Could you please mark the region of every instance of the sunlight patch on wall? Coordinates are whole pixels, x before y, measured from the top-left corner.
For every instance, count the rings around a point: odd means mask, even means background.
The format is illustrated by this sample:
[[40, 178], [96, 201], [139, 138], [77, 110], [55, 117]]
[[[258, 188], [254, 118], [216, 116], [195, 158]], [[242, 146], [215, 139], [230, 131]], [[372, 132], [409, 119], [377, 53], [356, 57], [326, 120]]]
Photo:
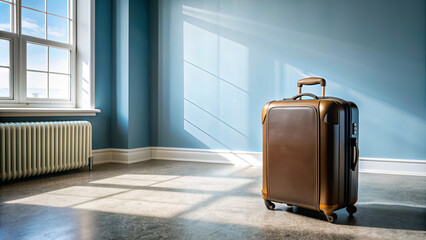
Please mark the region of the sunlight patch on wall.
[[243, 45], [225, 38], [219, 36], [219, 77], [225, 80], [236, 87], [241, 89], [246, 92], [250, 91], [249, 90], [249, 52], [247, 47]]
[[249, 53], [247, 47], [187, 22], [183, 22], [184, 42], [184, 129], [210, 148], [235, 150], [246, 149], [249, 145], [248, 137], [249, 133]]
[[219, 42], [219, 37], [218, 35], [203, 29], [187, 22], [183, 22], [184, 52], [184, 60], [195, 65], [199, 68], [213, 75], [218, 76], [218, 72]]
[[[184, 114], [185, 122], [193, 126], [199, 130], [195, 132], [193, 130], [191, 134], [193, 133], [194, 137], [201, 138], [200, 140], [207, 145], [214, 145], [215, 149], [232, 149], [239, 148], [243, 147], [248, 144], [248, 140], [247, 136], [237, 129], [222, 120], [214, 115], [207, 112], [193, 103], [193, 102], [185, 99], [184, 103], [184, 107], [185, 111]], [[212, 140], [214, 140], [212, 144], [207, 141], [204, 141], [204, 137], [208, 137]]]

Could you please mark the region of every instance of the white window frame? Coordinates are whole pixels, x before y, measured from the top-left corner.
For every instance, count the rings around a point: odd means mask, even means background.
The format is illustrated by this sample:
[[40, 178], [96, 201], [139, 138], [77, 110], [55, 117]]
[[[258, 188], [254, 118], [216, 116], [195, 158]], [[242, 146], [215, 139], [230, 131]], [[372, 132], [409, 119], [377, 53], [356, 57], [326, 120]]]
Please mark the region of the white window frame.
[[18, 82], [18, 74], [15, 73], [15, 69], [18, 70], [19, 68], [14, 67], [18, 65], [18, 61], [16, 57], [15, 57], [18, 53], [18, 48], [16, 47], [17, 43], [17, 37], [14, 33], [4, 32], [0, 31], [0, 39], [9, 41], [9, 97], [0, 97], [0, 105], [4, 103], [13, 102], [14, 100], [14, 96], [17, 96], [17, 93], [18, 89], [14, 87], [16, 83], [17, 80]]
[[12, 21], [15, 21], [16, 11], [16, 7], [12, 7], [14, 6], [16, 0], [14, 0], [11, 2], [3, 1], [12, 5], [11, 12], [10, 21], [11, 32], [1, 31], [0, 29], [0, 39], [9, 41], [9, 98], [0, 97], [0, 106], [4, 103], [10, 103], [14, 102], [14, 99], [17, 94], [18, 90], [15, 83], [19, 80], [17, 71], [19, 70], [18, 64], [18, 60], [15, 56], [19, 54], [17, 45], [18, 43], [18, 37], [16, 31], [16, 24]]
[[[25, 108], [30, 111], [33, 109], [40, 115], [40, 109], [49, 108], [59, 108], [61, 113], [60, 116], [66, 115], [64, 109], [93, 109], [92, 114], [101, 111], [94, 109], [94, 16], [94, 0], [69, 0], [69, 4], [72, 23], [69, 24], [69, 44], [54, 41], [21, 34], [21, 0], [12, 0], [11, 23], [11, 32], [0, 31], [0, 38], [9, 40], [10, 44], [10, 98], [0, 98], [0, 116], [10, 116], [11, 112], [23, 112], [17, 108]], [[27, 61], [26, 56], [26, 49], [27, 43], [31, 43], [70, 50], [70, 99], [27, 98], [26, 89], [26, 78], [27, 72], [26, 65]], [[82, 61], [78, 55], [82, 50], [78, 50], [78, 41], [84, 41], [77, 39], [78, 29], [77, 9], [83, 10], [80, 12], [88, 12], [90, 16], [81, 15], [89, 19], [80, 19], [80, 21], [87, 21], [89, 26], [83, 31], [90, 31], [86, 34], [90, 39], [89, 48], [89, 53], [82, 52], [82, 55], [89, 55], [84, 60], [86, 64], [89, 60], [90, 103], [83, 103], [82, 94], [82, 71], [88, 71], [79, 69], [80, 61]], [[52, 116], [52, 109], [49, 109], [47, 115]], [[87, 44], [87, 40], [83, 44]]]

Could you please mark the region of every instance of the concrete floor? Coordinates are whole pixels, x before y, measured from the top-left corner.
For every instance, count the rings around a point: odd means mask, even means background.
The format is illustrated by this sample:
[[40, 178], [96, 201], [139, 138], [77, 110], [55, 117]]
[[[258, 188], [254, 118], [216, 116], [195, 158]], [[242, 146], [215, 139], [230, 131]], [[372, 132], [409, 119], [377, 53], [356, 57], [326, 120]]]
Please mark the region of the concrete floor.
[[354, 217], [349, 217], [345, 210], [336, 211], [338, 218], [334, 224], [328, 223], [323, 215], [317, 212], [296, 208], [289, 208], [284, 204], [278, 204], [275, 211], [266, 210], [260, 194], [261, 188], [261, 168], [215, 164], [163, 161], [156, 160], [129, 165], [112, 164], [96, 165], [93, 173], [84, 169], [12, 182], [0, 185], [0, 239], [172, 239], [422, 239], [426, 239], [426, 177], [400, 176], [372, 174], [360, 174], [360, 181], [358, 211]]

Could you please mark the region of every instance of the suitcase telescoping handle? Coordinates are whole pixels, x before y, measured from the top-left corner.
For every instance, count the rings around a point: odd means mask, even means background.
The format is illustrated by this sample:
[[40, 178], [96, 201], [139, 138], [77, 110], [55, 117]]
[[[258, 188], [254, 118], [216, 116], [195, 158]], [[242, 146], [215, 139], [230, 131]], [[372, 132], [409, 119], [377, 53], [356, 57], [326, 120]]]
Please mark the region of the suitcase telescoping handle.
[[315, 85], [320, 84], [322, 87], [322, 96], [325, 97], [325, 91], [326, 81], [324, 78], [316, 77], [309, 77], [297, 81], [298, 93], [301, 94], [302, 92], [302, 86], [305, 85]]

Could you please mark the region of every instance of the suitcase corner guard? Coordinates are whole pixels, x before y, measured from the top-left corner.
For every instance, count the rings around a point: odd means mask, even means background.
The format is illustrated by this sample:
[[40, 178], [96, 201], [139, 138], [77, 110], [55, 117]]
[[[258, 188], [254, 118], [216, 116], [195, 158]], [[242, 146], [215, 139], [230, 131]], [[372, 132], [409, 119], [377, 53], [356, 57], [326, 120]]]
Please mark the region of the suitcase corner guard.
[[338, 209], [338, 204], [329, 205], [321, 204], [320, 203], [319, 207], [322, 212], [326, 215], [330, 215], [333, 214], [334, 211]]

